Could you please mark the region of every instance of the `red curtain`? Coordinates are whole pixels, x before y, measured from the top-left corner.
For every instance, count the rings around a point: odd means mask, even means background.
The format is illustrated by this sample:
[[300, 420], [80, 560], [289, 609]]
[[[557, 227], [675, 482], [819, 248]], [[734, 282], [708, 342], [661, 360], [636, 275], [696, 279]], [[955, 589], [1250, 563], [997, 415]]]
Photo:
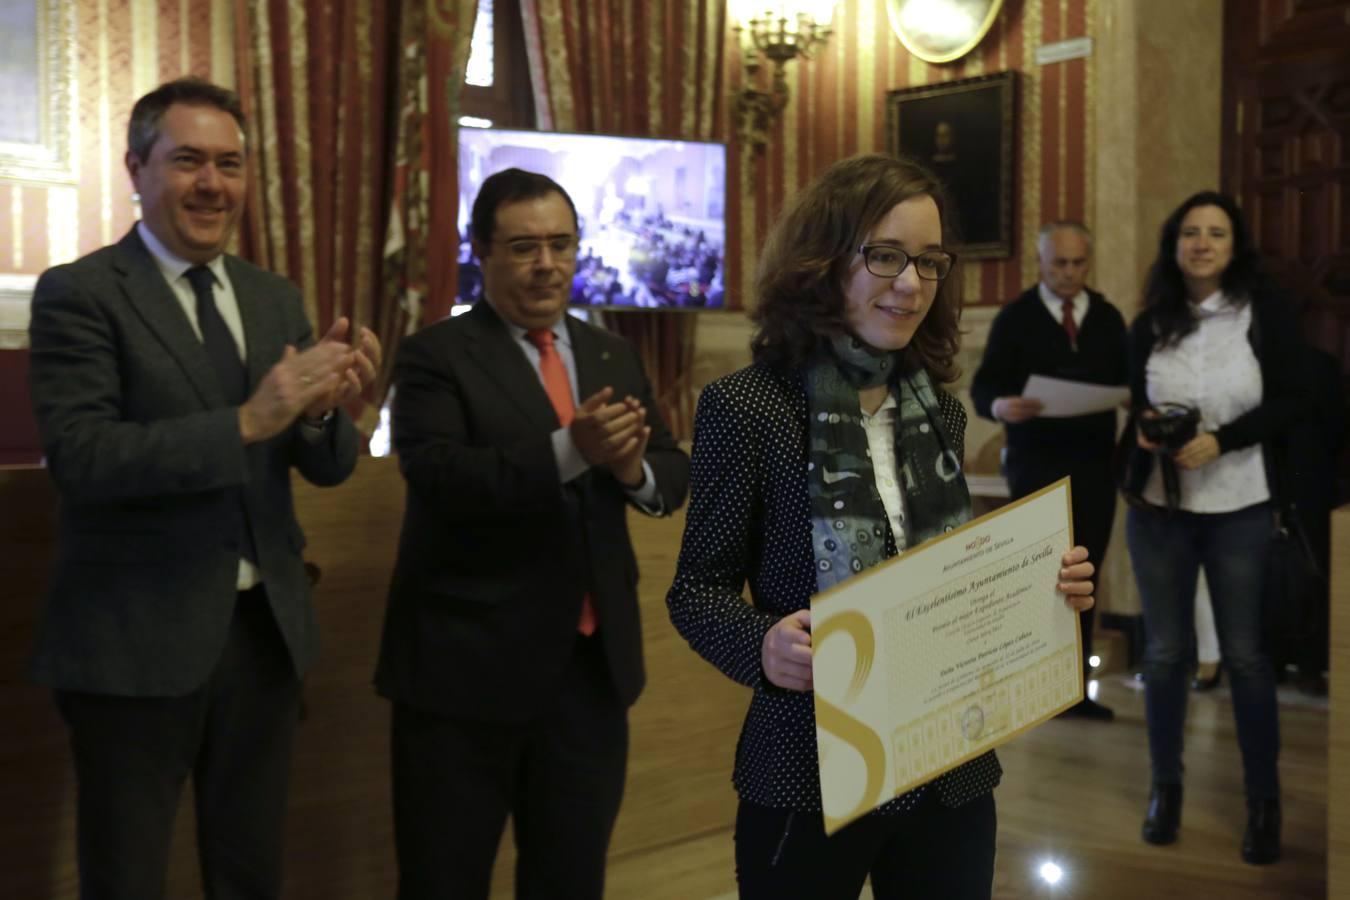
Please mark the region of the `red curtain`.
[[477, 5], [476, 0], [413, 0], [401, 4], [378, 0], [235, 0], [236, 46], [240, 93], [248, 119], [254, 166], [241, 252], [262, 266], [287, 275], [302, 288], [307, 313], [321, 331], [344, 314], [377, 333], [385, 350], [383, 368], [354, 413], [364, 433], [373, 433], [388, 387], [396, 345], [404, 333], [447, 314], [453, 294], [457, 173], [454, 123]]
[[427, 20], [424, 30], [408, 34], [409, 53], [418, 41], [424, 45], [426, 58], [423, 91], [427, 106], [421, 131], [425, 166], [415, 176], [426, 179], [427, 201], [426, 219], [427, 239], [419, 251], [427, 255], [427, 294], [417, 325], [436, 321], [448, 315], [456, 293], [457, 253], [460, 241], [457, 222], [458, 202], [458, 123], [461, 93], [470, 51], [470, 45], [477, 9], [477, 0], [426, 0]]
[[[540, 129], [654, 136], [695, 140], [719, 140], [723, 130], [723, 54], [726, 0], [520, 0]], [[697, 314], [646, 310], [606, 314], [605, 325], [635, 342], [643, 357], [664, 417], [677, 437], [687, 438], [691, 435], [693, 397], [689, 382], [694, 355]]]
[[[379, 240], [388, 204], [386, 119], [391, 40], [398, 27], [397, 8], [372, 0], [234, 0], [238, 89], [246, 113], [253, 172], [240, 252], [262, 266], [286, 275], [301, 287], [307, 314], [320, 334], [342, 315], [375, 331], [387, 348], [393, 345], [389, 313], [379, 289], [382, 251]], [[375, 385], [352, 411], [367, 435], [375, 427], [382, 393]]]
[[[391, 162], [391, 192], [384, 250], [382, 301], [395, 314], [395, 338], [445, 317], [453, 303], [459, 239], [456, 220], [458, 183], [457, 134], [458, 108], [477, 7], [477, 0], [417, 0], [405, 4], [400, 36]], [[382, 398], [387, 393], [390, 371], [385, 371], [378, 385]]]

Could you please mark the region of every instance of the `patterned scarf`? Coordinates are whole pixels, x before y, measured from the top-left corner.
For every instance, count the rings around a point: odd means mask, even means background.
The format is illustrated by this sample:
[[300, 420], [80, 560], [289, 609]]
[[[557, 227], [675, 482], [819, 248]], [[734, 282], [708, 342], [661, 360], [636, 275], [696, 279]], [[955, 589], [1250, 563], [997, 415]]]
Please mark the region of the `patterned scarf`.
[[900, 353], [878, 352], [848, 335], [838, 335], [805, 373], [809, 424], [808, 481], [818, 591], [822, 591], [884, 560], [888, 517], [876, 485], [857, 391], [889, 383], [898, 405], [895, 434], [896, 454], [905, 503], [904, 535], [895, 535], [897, 546], [916, 546], [971, 519], [971, 502], [954, 445], [946, 433], [931, 380], [924, 369], [908, 375], [900, 373]]

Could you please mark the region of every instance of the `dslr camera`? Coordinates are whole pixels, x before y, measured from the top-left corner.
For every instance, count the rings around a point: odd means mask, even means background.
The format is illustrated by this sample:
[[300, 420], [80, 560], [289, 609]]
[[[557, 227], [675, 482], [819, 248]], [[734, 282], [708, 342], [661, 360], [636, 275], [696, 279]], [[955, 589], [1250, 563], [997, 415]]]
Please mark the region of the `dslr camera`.
[[1150, 407], [1139, 417], [1138, 424], [1145, 437], [1150, 441], [1161, 446], [1169, 453], [1175, 453], [1196, 436], [1200, 419], [1199, 409], [1176, 403], [1164, 403]]

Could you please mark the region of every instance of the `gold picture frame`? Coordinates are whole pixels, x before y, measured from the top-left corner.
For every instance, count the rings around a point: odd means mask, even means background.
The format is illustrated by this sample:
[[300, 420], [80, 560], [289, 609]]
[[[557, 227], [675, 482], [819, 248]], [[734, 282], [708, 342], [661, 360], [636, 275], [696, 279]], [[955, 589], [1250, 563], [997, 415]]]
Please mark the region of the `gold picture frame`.
[[10, 0], [0, 11], [5, 19], [0, 24], [4, 37], [0, 47], [0, 169], [0, 180], [41, 184], [73, 184], [75, 180], [72, 140], [74, 93], [75, 4], [61, 0]]
[[940, 10], [935, 10], [933, 0], [887, 0], [887, 11], [892, 31], [912, 54], [929, 63], [945, 63], [955, 61], [973, 50], [990, 30], [1003, 4], [1003, 0], [940, 0]]

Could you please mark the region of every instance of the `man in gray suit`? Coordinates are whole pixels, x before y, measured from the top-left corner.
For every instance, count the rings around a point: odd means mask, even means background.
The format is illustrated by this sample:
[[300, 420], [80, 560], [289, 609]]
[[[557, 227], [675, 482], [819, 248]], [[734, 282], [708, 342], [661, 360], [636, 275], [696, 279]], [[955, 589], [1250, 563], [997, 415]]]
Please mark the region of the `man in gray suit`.
[[120, 242], [43, 274], [34, 293], [30, 331], [32, 399], [47, 459], [60, 499], [56, 571], [43, 609], [29, 677], [52, 688], [69, 730], [78, 790], [78, 853], [83, 898], [162, 898], [171, 831], [184, 781], [193, 777], [202, 878], [211, 898], [277, 897], [281, 887], [281, 847], [290, 747], [299, 707], [300, 679], [316, 655], [316, 630], [290, 489], [291, 466], [316, 485], [338, 484], [354, 470], [358, 436], [340, 406], [374, 376], [381, 348], [365, 328], [354, 347], [342, 318], [317, 344], [293, 284], [223, 252], [242, 212], [249, 163], [236, 95], [198, 79], [179, 79], [140, 98], [131, 115], [126, 165], [142, 204], [142, 219]]

